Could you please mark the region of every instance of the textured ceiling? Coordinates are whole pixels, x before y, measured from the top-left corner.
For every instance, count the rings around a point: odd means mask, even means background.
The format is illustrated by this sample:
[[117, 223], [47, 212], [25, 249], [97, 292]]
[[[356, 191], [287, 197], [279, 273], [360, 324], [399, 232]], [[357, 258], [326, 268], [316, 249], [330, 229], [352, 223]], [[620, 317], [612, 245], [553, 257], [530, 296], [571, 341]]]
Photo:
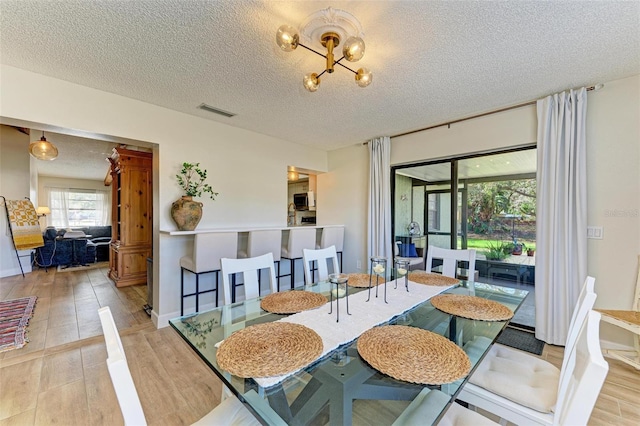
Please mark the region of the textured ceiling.
[[[567, 2], [525, 1], [498, 2], [444, 1], [200, 1], [175, 0], [131, 1], [0, 1], [1, 63], [6, 64], [298, 143], [328, 150], [362, 142], [379, 135], [392, 135], [537, 98], [569, 88], [604, 82], [640, 73], [640, 1]], [[302, 75], [323, 69], [323, 59], [301, 48], [286, 54], [275, 45], [275, 31], [283, 22], [297, 26], [310, 13], [331, 6], [355, 14], [365, 30], [366, 54], [357, 65], [373, 70], [373, 83], [367, 88], [356, 87], [351, 73], [339, 68], [324, 79], [317, 93], [307, 93], [302, 86]], [[228, 119], [196, 109], [202, 102], [238, 115]]]

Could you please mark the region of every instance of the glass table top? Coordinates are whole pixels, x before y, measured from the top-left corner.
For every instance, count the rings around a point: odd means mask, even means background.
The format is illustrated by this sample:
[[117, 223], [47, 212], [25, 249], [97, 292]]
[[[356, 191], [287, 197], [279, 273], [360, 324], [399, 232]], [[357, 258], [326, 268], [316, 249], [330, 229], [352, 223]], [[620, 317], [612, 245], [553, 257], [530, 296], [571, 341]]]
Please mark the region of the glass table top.
[[[261, 297], [170, 320], [170, 324], [224, 383], [253, 413], [263, 424], [352, 424], [355, 418], [369, 418], [374, 424], [392, 424], [417, 395], [427, 388], [437, 389], [451, 397], [445, 402], [431, 408], [423, 424], [436, 424], [469, 376], [455, 382], [437, 386], [426, 386], [396, 380], [379, 372], [367, 364], [359, 355], [356, 346], [357, 340], [339, 347], [276, 385], [264, 389], [254, 380], [234, 376], [219, 367], [216, 358], [217, 344], [236, 331], [252, 325], [280, 320], [285, 316], [263, 311], [260, 307]], [[471, 373], [509, 321], [487, 322], [454, 317], [434, 308], [428, 300], [407, 311], [396, 316], [386, 323], [417, 327], [445, 336], [463, 348], [471, 360]], [[473, 295], [502, 303], [515, 312], [527, 295], [527, 291], [480, 283], [462, 281], [459, 286], [449, 289], [444, 293]], [[330, 296], [331, 283], [321, 282], [303, 289]], [[368, 288], [349, 288], [349, 294], [355, 294]], [[317, 309], [330, 310], [328, 304]], [[335, 321], [335, 316], [327, 316], [327, 320]]]

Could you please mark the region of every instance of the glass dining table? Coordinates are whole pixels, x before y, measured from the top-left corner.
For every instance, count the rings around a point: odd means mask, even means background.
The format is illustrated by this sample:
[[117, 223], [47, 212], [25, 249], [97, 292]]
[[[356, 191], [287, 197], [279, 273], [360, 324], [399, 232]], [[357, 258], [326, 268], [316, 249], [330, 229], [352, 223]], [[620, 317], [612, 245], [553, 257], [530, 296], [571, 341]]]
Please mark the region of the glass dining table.
[[[234, 376], [220, 367], [216, 357], [219, 344], [234, 332], [256, 324], [278, 321], [284, 316], [267, 312], [260, 308], [261, 297], [219, 307], [211, 310], [170, 320], [170, 324], [188, 344], [261, 423], [271, 425], [291, 425], [324, 424], [339, 425], [362, 424], [402, 424], [403, 414], [417, 404], [423, 394], [434, 389], [447, 396], [420, 410], [420, 424], [436, 424], [508, 322], [472, 320], [447, 314], [437, 309], [427, 300], [409, 310], [395, 316], [384, 324], [416, 327], [436, 333], [453, 341], [468, 354], [471, 364], [470, 373], [456, 382], [437, 385], [423, 385], [397, 380], [374, 369], [358, 354], [357, 339], [341, 346], [275, 385], [263, 388], [253, 379]], [[446, 290], [443, 294], [471, 295], [501, 303], [515, 312], [527, 295], [528, 291], [475, 282], [460, 281], [460, 284]], [[321, 282], [303, 289], [329, 296], [332, 284]], [[351, 288], [349, 294], [367, 289]], [[319, 308], [329, 312], [329, 303]], [[335, 317], [327, 314], [327, 320], [335, 322]]]

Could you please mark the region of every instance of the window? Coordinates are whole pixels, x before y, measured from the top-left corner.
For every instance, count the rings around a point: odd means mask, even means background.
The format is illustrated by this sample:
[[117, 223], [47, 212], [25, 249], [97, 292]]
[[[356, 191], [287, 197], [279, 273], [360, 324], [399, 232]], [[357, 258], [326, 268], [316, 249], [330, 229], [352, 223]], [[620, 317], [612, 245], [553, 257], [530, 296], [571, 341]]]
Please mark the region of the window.
[[63, 228], [76, 227], [100, 226], [109, 224], [110, 204], [108, 198], [108, 193], [104, 191], [76, 189], [49, 188], [49, 206], [51, 210], [50, 221], [50, 225]]
[[440, 194], [432, 193], [428, 195], [428, 222], [429, 230], [440, 230]]

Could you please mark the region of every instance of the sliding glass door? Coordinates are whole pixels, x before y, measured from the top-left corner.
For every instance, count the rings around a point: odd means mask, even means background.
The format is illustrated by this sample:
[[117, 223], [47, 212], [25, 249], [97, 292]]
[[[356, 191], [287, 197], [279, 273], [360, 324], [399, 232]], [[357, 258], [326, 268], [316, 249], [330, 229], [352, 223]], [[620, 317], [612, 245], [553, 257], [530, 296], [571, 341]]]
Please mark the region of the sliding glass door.
[[[395, 240], [421, 247], [435, 246], [445, 248], [476, 250], [476, 269], [479, 274], [479, 281], [526, 289], [534, 293], [535, 260], [536, 150], [534, 146], [504, 152], [420, 163], [410, 165], [392, 167], [393, 223]], [[516, 318], [516, 322], [533, 327], [533, 297], [528, 297], [531, 307], [528, 318]]]

